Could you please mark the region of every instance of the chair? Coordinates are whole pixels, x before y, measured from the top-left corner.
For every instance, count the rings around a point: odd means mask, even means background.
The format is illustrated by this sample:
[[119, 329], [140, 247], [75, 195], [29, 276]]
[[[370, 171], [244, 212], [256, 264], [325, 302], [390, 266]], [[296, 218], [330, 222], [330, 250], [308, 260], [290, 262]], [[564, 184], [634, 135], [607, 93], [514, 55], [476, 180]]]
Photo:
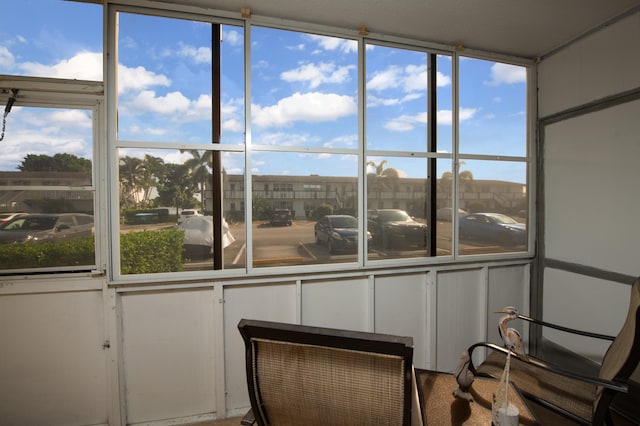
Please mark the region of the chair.
[[[599, 369], [597, 377], [569, 371], [550, 364], [531, 356], [526, 360], [511, 357], [510, 381], [516, 385], [525, 397], [578, 423], [598, 425], [606, 423], [611, 424], [610, 404], [617, 394], [628, 392], [628, 379], [640, 362], [640, 277], [632, 284], [629, 310], [625, 321], [618, 335], [614, 337], [581, 331], [519, 315], [524, 320], [570, 333], [597, 338], [612, 340]], [[471, 363], [470, 368], [474, 374], [499, 378], [502, 372], [507, 349], [494, 344], [484, 342], [472, 345], [469, 349], [469, 355], [478, 347], [487, 347], [493, 350], [477, 369]]]
[[416, 388], [412, 361], [413, 351], [413, 338], [254, 320], [243, 319], [237, 324], [246, 348], [246, 371], [251, 410], [244, 418], [242, 424], [275, 425], [391, 425], [423, 425]]

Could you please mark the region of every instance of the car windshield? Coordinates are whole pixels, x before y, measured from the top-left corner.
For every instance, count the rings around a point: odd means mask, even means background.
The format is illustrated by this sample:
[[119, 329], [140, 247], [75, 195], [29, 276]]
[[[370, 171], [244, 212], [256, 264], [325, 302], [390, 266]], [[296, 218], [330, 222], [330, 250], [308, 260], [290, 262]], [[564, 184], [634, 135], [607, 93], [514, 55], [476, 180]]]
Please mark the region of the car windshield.
[[330, 222], [333, 227], [336, 228], [357, 228], [358, 224], [357, 219], [354, 217], [348, 217], [344, 216], [346, 217], [336, 217], [330, 218]]
[[24, 230], [35, 231], [48, 230], [53, 228], [57, 220], [57, 217], [36, 217], [32, 218], [19, 218], [7, 224], [2, 230]]
[[411, 219], [405, 211], [399, 210], [391, 210], [387, 211], [382, 211], [378, 212], [380, 220], [384, 222], [397, 221], [411, 221]]
[[504, 224], [517, 224], [518, 222], [512, 218], [508, 216], [500, 214], [494, 214], [490, 216], [493, 217], [497, 223]]

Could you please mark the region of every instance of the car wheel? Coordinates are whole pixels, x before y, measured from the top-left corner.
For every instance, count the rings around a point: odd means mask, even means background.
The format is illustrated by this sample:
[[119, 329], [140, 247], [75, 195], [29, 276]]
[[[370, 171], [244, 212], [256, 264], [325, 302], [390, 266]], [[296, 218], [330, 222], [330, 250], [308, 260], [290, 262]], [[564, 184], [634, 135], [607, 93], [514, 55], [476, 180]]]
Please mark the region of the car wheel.
[[328, 243], [328, 248], [329, 254], [334, 254], [335, 252], [335, 250], [331, 241], [331, 239], [329, 239], [327, 243]]
[[319, 237], [319, 235], [316, 231], [315, 236], [315, 240], [316, 244], [320, 245], [322, 243]]

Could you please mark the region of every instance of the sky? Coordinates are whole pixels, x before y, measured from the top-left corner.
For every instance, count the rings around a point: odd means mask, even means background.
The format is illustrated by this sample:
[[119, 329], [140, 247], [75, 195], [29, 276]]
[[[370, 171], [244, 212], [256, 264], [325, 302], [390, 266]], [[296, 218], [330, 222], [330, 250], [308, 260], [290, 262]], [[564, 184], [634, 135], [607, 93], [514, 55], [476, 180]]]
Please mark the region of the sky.
[[[250, 160], [253, 174], [357, 176], [357, 156], [330, 152], [332, 148], [358, 149], [358, 86], [356, 41], [254, 26], [251, 34], [251, 143], [257, 147], [290, 147], [294, 150], [327, 150], [323, 153], [254, 152]], [[125, 141], [148, 141], [187, 144], [211, 142], [211, 26], [206, 23], [124, 13], [119, 17], [118, 70], [118, 139]], [[0, 19], [0, 74], [102, 80], [102, 10], [101, 6], [56, 0], [24, 0], [5, 4]], [[427, 117], [426, 53], [368, 44], [366, 51], [366, 140], [368, 149], [426, 153]], [[460, 61], [460, 152], [467, 154], [526, 156], [526, 102], [525, 68], [463, 57]], [[14, 170], [27, 153], [48, 154], [64, 152], [90, 158], [91, 118], [88, 111], [68, 110], [46, 110], [14, 107], [8, 118], [0, 171]], [[222, 25], [222, 144], [243, 144], [245, 139], [244, 36], [242, 27]], [[452, 153], [452, 58], [441, 54], [437, 58], [438, 153]], [[522, 163], [470, 160], [462, 166], [472, 170], [476, 179], [496, 179], [526, 182], [526, 166]], [[367, 158], [376, 163], [384, 159], [406, 177], [426, 177], [426, 161], [392, 154]], [[241, 155], [225, 156], [225, 167], [229, 173], [241, 173], [245, 165]], [[184, 161], [184, 155], [175, 149], [151, 151], [168, 162]], [[439, 172], [450, 170], [450, 161], [439, 161]], [[129, 155], [141, 155], [146, 151], [127, 150]], [[29, 25], [25, 25], [21, 16], [29, 16]]]

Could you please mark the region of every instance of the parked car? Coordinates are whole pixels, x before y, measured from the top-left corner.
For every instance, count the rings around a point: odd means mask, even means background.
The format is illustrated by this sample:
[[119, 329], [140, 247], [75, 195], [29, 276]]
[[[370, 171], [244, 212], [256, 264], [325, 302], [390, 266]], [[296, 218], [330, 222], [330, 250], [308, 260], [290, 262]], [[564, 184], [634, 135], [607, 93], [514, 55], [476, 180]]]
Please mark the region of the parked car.
[[[444, 207], [446, 208], [441, 208], [436, 211], [436, 219], [440, 221], [446, 221], [450, 222], [452, 221], [453, 213], [453, 208], [449, 207]], [[464, 210], [459, 208], [458, 211], [458, 217], [462, 217], [467, 216], [468, 212]]]
[[49, 241], [57, 242], [82, 237], [87, 237], [93, 235], [94, 230], [93, 215], [77, 213], [58, 213], [56, 214], [24, 214], [15, 217], [4, 225], [0, 230], [0, 244], [27, 243], [31, 243]]
[[26, 213], [18, 212], [8, 212], [6, 213], [0, 213], [0, 228], [1, 228], [12, 219], [20, 215], [24, 214]]
[[[207, 258], [213, 256], [214, 228], [213, 216], [193, 215], [183, 220], [176, 228], [184, 231], [183, 249], [187, 257]], [[222, 246], [225, 248], [232, 244], [235, 240], [229, 229], [227, 222], [223, 219], [222, 231], [223, 235]]]
[[[317, 244], [327, 244], [329, 253], [356, 253], [358, 248], [358, 221], [355, 217], [348, 215], [326, 215], [319, 220], [314, 226], [314, 231], [315, 239]], [[369, 240], [371, 237], [371, 233], [367, 232]]]
[[286, 209], [276, 209], [273, 213], [269, 224], [273, 226], [277, 225], [281, 225], [292, 226], [292, 214], [290, 210]]
[[202, 214], [196, 210], [192, 209], [183, 209], [179, 214], [177, 218], [177, 222], [178, 224], [182, 223], [185, 219], [194, 216], [202, 216]]
[[377, 209], [368, 212], [368, 229], [372, 235], [372, 244], [383, 249], [425, 249], [427, 246], [428, 238], [427, 225], [416, 221], [403, 210], [397, 209]]
[[499, 244], [503, 246], [513, 246], [526, 244], [526, 224], [518, 222], [514, 219], [506, 215], [498, 213], [472, 213], [459, 219], [459, 234], [462, 239], [476, 239], [483, 242]]

